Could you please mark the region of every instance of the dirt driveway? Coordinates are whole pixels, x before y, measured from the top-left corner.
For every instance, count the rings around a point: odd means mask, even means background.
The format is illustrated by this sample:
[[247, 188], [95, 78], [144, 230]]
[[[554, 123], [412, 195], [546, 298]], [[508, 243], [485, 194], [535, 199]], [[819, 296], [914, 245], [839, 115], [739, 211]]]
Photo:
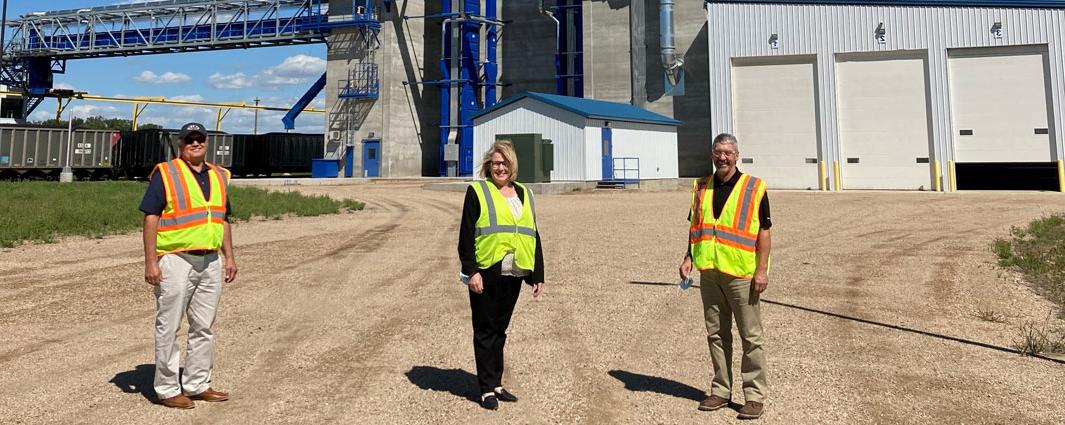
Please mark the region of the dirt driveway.
[[[700, 412], [695, 409], [709, 384], [709, 362], [697, 290], [679, 291], [674, 273], [684, 248], [686, 192], [602, 192], [539, 196], [537, 204], [547, 263], [548, 287], [541, 301], [523, 293], [508, 338], [506, 384], [522, 401], [488, 413], [471, 400], [476, 391], [467, 296], [457, 277], [456, 237], [462, 193], [426, 191], [413, 182], [300, 189], [365, 200], [369, 208], [356, 214], [237, 224], [235, 231], [240, 277], [225, 289], [216, 329], [218, 344], [215, 386], [231, 392], [234, 400], [181, 412], [151, 404], [153, 299], [144, 281], [139, 234], [25, 247], [0, 251], [0, 423], [358, 423], [363, 424], [568, 423], [734, 423], [735, 411]], [[772, 192], [774, 261], [763, 309], [770, 366], [766, 423], [1065, 423], [1065, 364], [999, 351], [1012, 343], [1022, 320], [1046, 320], [1053, 307], [994, 266], [989, 241], [1013, 226], [1065, 205], [1065, 196], [1055, 193], [836, 193]], [[973, 314], [979, 305], [1004, 313], [1008, 323], [983, 322]], [[743, 401], [738, 383], [734, 400]]]

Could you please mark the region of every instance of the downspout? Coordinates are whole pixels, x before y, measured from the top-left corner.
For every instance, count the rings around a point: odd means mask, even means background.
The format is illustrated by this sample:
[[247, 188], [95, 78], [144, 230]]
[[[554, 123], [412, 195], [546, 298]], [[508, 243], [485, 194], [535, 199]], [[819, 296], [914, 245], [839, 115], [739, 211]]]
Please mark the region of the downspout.
[[560, 36], [560, 22], [552, 12], [544, 4], [544, 0], [540, 0], [539, 5], [540, 13], [547, 16], [554, 21], [556, 30], [555, 45], [555, 64], [556, 70], [555, 74], [557, 94], [563, 95], [566, 94], [561, 82], [564, 77], [562, 77], [562, 67], [559, 47], [561, 43]]
[[666, 76], [671, 84], [676, 85], [678, 82], [683, 71], [683, 56], [676, 53], [673, 24], [674, 0], [659, 0], [660, 12], [660, 45], [662, 61]]
[[[448, 51], [444, 49], [449, 38], [450, 38], [450, 46], [447, 81], [448, 87], [447, 123], [448, 123], [446, 142], [444, 149], [444, 165], [445, 169], [440, 171], [446, 176], [458, 176], [458, 149], [457, 144], [459, 116], [459, 86], [457, 82], [459, 73], [461, 31], [457, 28], [451, 27], [450, 37], [444, 37], [451, 22], [462, 20], [459, 18], [445, 18], [442, 23], [441, 54]], [[454, 13], [456, 7], [460, 7], [459, 0], [450, 0], [452, 8], [449, 12]], [[449, 155], [448, 149], [454, 149], [455, 155]], [[451, 167], [455, 168], [452, 172]]]

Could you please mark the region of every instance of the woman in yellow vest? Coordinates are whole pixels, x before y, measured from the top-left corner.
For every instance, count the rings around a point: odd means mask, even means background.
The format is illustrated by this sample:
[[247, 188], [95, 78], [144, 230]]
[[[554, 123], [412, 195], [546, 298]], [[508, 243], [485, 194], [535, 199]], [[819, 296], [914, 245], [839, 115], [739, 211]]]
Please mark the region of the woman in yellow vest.
[[474, 346], [481, 407], [492, 410], [498, 409], [498, 401], [516, 402], [517, 398], [503, 387], [501, 382], [504, 363], [503, 354], [507, 330], [523, 281], [532, 286], [533, 296], [538, 297], [542, 290], [544, 279], [543, 254], [536, 223], [533, 193], [515, 180], [518, 174], [518, 163], [512, 144], [508, 141], [496, 141], [486, 153], [480, 167], [483, 180], [474, 180], [466, 192], [460, 229], [458, 248], [463, 280], [468, 284], [474, 335]]

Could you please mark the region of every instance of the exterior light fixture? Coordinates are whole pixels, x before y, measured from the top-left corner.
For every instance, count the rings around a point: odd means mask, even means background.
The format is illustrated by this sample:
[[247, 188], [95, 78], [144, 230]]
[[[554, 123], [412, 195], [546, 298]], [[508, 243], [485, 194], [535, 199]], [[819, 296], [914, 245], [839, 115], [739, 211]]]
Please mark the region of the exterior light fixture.
[[886, 30], [884, 26], [883, 22], [880, 22], [876, 28], [874, 32], [874, 36], [878, 44], [885, 44], [887, 40], [886, 37]]
[[779, 39], [778, 34], [774, 33], [772, 34], [771, 34], [768, 40], [768, 44], [770, 45], [771, 49], [778, 49], [779, 47]]
[[990, 27], [990, 32], [994, 38], [999, 39], [1003, 38], [1003, 27], [1001, 22], [996, 22]]

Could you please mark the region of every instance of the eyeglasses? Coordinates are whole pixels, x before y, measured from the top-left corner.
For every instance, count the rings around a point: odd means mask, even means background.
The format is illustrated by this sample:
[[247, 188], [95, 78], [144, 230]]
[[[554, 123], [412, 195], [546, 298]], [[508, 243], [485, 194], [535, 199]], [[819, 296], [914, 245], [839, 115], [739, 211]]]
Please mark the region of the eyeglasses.
[[712, 156], [717, 157], [727, 157], [734, 156], [738, 153], [735, 151], [731, 151], [715, 150], [713, 151], [712, 152]]
[[207, 142], [205, 138], [196, 137], [194, 138], [185, 139], [184, 142], [186, 144], [206, 144]]
[[503, 161], [491, 161], [490, 164], [491, 167], [507, 167], [507, 163]]

